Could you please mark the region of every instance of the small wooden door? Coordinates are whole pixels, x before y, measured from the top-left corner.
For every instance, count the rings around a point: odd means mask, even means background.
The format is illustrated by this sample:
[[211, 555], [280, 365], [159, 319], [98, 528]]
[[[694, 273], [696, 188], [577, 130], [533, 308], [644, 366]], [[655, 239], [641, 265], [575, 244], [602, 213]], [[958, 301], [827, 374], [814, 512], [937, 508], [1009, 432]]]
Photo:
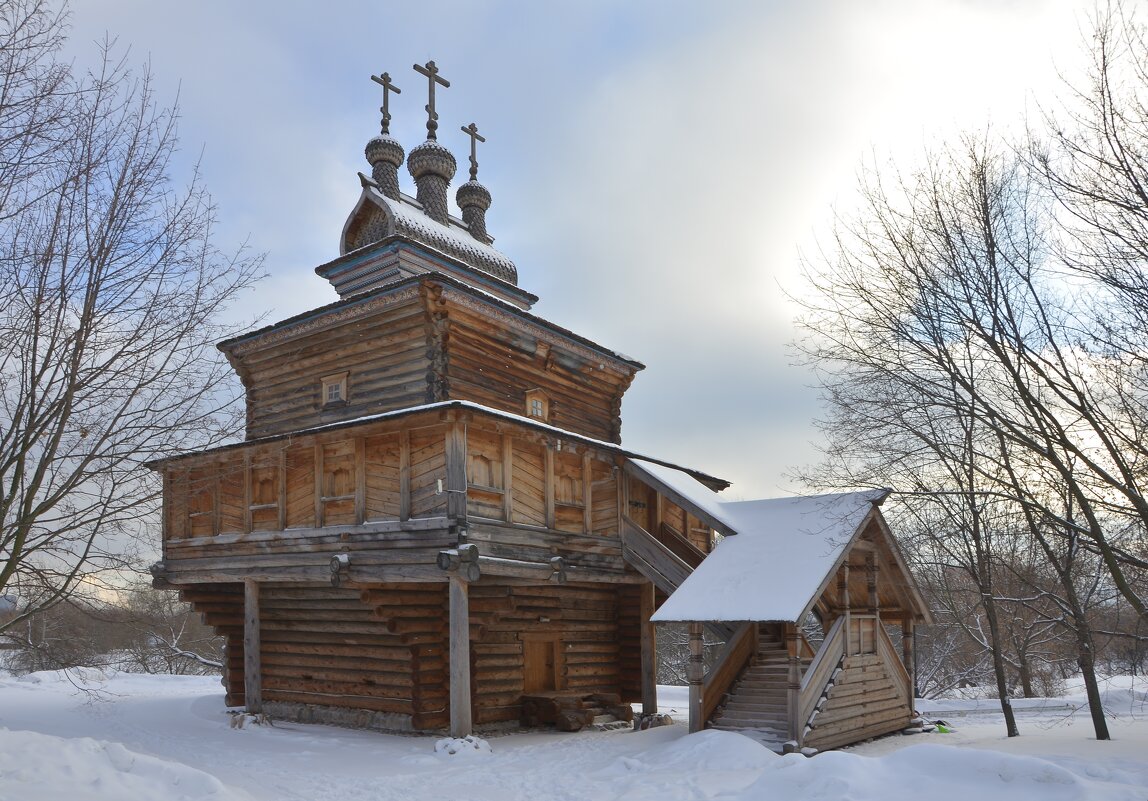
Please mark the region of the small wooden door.
[[541, 640], [532, 639], [523, 641], [524, 671], [524, 693], [528, 694], [556, 690], [557, 686], [556, 654], [558, 644], [556, 640]]

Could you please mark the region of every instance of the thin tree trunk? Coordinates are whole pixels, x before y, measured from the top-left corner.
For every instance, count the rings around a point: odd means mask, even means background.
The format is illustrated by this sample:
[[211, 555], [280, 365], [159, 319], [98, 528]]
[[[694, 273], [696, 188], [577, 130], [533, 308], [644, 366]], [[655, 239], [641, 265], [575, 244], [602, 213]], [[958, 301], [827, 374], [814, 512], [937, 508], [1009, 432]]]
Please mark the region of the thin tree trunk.
[[1020, 735], [1009, 696], [1005, 662], [999, 645], [1000, 641], [998, 617], [995, 602], [990, 593], [984, 593], [983, 601], [990, 631], [993, 666], [1002, 710], [1005, 720], [1007, 736], [1012, 738]]

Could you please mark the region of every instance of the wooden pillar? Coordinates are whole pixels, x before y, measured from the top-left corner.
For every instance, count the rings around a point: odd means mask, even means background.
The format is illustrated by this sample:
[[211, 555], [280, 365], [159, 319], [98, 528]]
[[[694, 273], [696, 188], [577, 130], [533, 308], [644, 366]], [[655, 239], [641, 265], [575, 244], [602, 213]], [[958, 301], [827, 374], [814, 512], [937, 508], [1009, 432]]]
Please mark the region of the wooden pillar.
[[875, 552], [871, 552], [867, 555], [867, 559], [868, 603], [869, 611], [873, 614], [879, 625], [879, 618], [880, 614], [879, 605], [879, 599], [877, 583], [879, 566], [878, 566]]
[[399, 435], [399, 484], [400, 488], [399, 515], [400, 520], [405, 521], [410, 519], [411, 507], [411, 457], [409, 431], [403, 429]]
[[656, 657], [656, 626], [649, 620], [654, 611], [654, 585], [648, 582], [639, 586], [640, 601], [639, 610], [639, 619], [641, 630], [641, 689], [643, 714], [655, 714], [657, 710]]
[[691, 733], [703, 730], [706, 722], [702, 719], [702, 684], [704, 676], [704, 656], [703, 627], [701, 623], [689, 623], [688, 633], [689, 639], [689, 661], [687, 667], [687, 677], [689, 684], [689, 727]]
[[258, 714], [262, 712], [261, 671], [261, 647], [259, 599], [260, 595], [260, 585], [253, 579], [245, 579], [244, 584], [244, 686], [246, 710], [250, 713]]
[[852, 635], [851, 606], [849, 583], [850, 566], [847, 560], [842, 566], [839, 576], [839, 596], [843, 609], [845, 632], [844, 655], [850, 657], [853, 653], [851, 643]]
[[909, 615], [902, 618], [902, 655], [903, 663], [910, 679], [910, 686], [914, 699], [917, 695], [914, 648], [915, 630], [914, 619]]
[[449, 581], [449, 652], [450, 674], [450, 728], [452, 737], [460, 738], [471, 734], [472, 726], [468, 586], [465, 581], [453, 574]]
[[455, 422], [447, 432], [445, 444], [446, 500], [446, 513], [451, 522], [465, 528], [467, 513], [467, 464], [466, 425], [462, 422]]
[[554, 446], [547, 441], [544, 451], [544, 521], [547, 528], [553, 529], [555, 525], [555, 481], [554, 458]]
[[799, 637], [797, 625], [793, 623], [785, 623], [785, 636], [788, 658], [787, 705], [788, 733], [789, 739], [795, 742], [799, 749], [802, 745], [804, 722], [799, 717], [801, 705], [800, 701], [801, 679], [799, 657]]

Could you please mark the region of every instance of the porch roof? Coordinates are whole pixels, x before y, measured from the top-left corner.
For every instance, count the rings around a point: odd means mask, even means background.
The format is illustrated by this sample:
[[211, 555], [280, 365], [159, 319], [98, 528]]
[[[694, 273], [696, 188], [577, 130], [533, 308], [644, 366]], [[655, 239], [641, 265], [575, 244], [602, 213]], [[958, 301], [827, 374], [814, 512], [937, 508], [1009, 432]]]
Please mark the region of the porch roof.
[[[889, 495], [889, 490], [870, 490], [857, 492], [734, 502], [717, 501], [718, 496], [695, 483], [688, 493], [712, 516], [722, 520], [737, 536], [726, 536], [654, 614], [653, 621], [799, 621], [816, 599], [854, 541], [876, 513], [875, 507]], [[667, 469], [654, 466], [651, 470], [666, 474]]]

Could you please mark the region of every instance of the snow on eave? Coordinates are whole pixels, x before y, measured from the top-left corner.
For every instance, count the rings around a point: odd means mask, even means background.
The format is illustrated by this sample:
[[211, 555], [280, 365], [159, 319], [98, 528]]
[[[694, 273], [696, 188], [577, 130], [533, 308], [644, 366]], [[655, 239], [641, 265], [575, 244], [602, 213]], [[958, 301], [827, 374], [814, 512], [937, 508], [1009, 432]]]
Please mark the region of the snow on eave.
[[[625, 470], [652, 485], [671, 500], [688, 510], [724, 535], [733, 535], [737, 533], [736, 528], [723, 510], [722, 502], [717, 493], [688, 472], [684, 472], [679, 468], [650, 460], [630, 460], [625, 466]], [[723, 489], [730, 485], [727, 481]]]
[[888, 494], [887, 490], [720, 503], [721, 513], [733, 523], [738, 536], [724, 538], [650, 619], [663, 622], [741, 621], [745, 620], [799, 622], [818, 597], [851, 546], [874, 514], [880, 514], [875, 508]]

